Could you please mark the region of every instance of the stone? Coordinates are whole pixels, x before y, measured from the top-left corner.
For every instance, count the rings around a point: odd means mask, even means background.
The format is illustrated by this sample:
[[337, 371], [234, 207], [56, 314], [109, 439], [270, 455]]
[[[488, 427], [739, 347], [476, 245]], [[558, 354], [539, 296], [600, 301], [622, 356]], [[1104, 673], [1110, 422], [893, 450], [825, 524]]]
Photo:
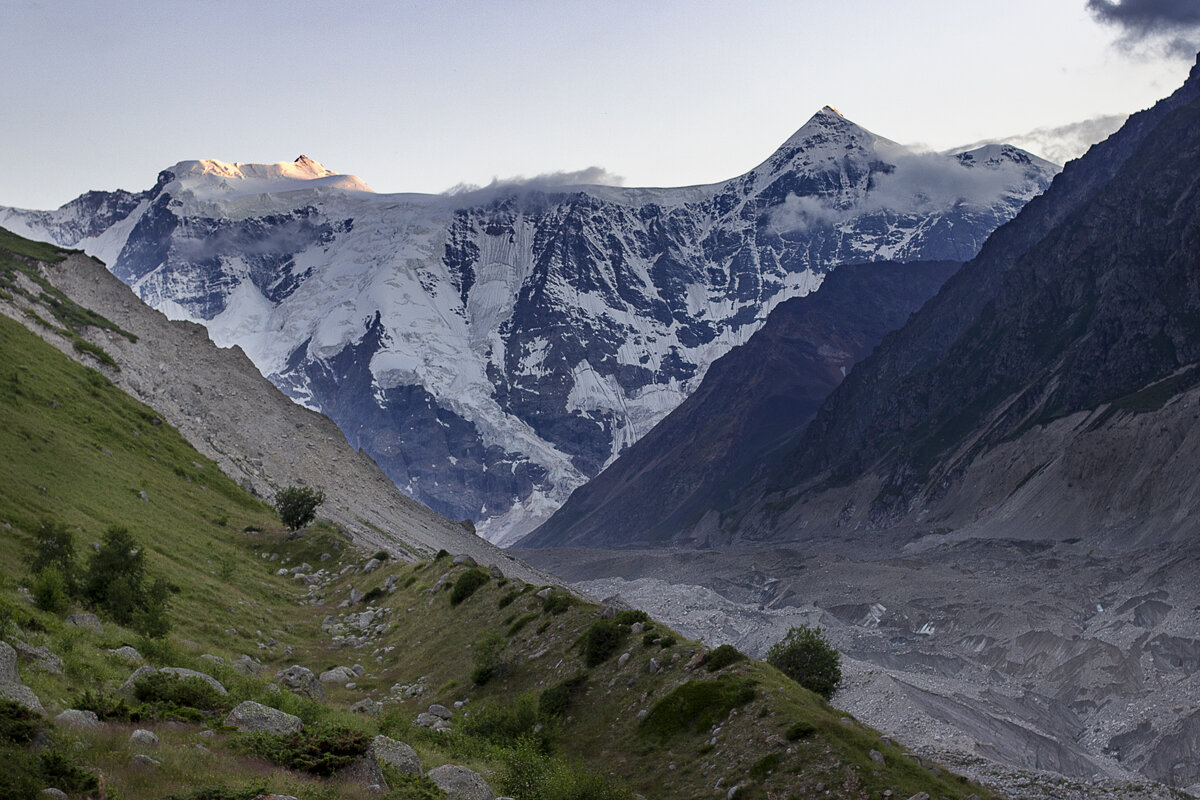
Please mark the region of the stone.
[[132, 663], [140, 663], [144, 660], [140, 652], [131, 646], [126, 645], [119, 648], [108, 651], [116, 656]]
[[353, 605], [361, 601], [364, 595], [361, 591], [351, 586], [349, 597], [349, 604]]
[[443, 720], [449, 720], [452, 716], [452, 711], [443, 705], [439, 704], [431, 704], [428, 709], [429, 713]]
[[249, 732], [265, 732], [278, 735], [298, 732], [304, 728], [300, 718], [274, 708], [252, 701], [244, 701], [233, 709], [226, 718], [224, 724], [235, 727], [238, 731]]
[[129, 763], [134, 766], [147, 769], [155, 769], [161, 765], [161, 762], [145, 754], [136, 754], [130, 758]]
[[348, 766], [339, 770], [338, 775], [343, 780], [363, 785], [374, 791], [384, 792], [389, 789], [378, 761], [368, 753]]
[[382, 735], [377, 735], [373, 739], [369, 754], [374, 756], [376, 760], [392, 767], [403, 773], [419, 776], [423, 774], [419, 758], [415, 751], [407, 744]]
[[648, 671], [653, 674], [659, 672], [661, 668], [660, 662], [655, 658], [651, 658], [648, 665]]
[[173, 675], [181, 679], [190, 678], [195, 678], [201, 680], [210, 686], [221, 695], [227, 695], [228, 693], [224, 686], [213, 677], [201, 672], [185, 668], [173, 667], [164, 667], [158, 671], [165, 674]]
[[540, 590], [534, 595], [539, 599], [544, 601], [550, 597], [553, 593], [553, 587], [547, 587]]
[[629, 661], [631, 657], [631, 653], [625, 652], [618, 658], [617, 665], [618, 669], [622, 667]]
[[354, 680], [357, 674], [351, 668], [343, 666], [337, 666], [320, 674], [319, 681], [323, 683], [330, 683], [345, 684]]
[[19, 663], [30, 663], [44, 671], [57, 675], [62, 673], [62, 660], [54, 654], [45, 646], [32, 646], [18, 639], [14, 639], [11, 646], [16, 650]]
[[157, 671], [153, 666], [147, 665], [143, 665], [135, 670], [118, 688], [118, 692], [124, 695], [133, 697], [137, 681], [146, 676], [156, 673]]
[[321, 554], [319, 558], [319, 562], [324, 562], [329, 560], [333, 557], [331, 553], [326, 552]]
[[440, 718], [427, 712], [421, 712], [416, 718], [416, 724], [419, 726], [428, 728], [433, 727], [439, 722], [441, 722]]
[[930, 800], [930, 795], [927, 793], [922, 791], [915, 794], [907, 800]]
[[645, 629], [644, 623], [640, 622], [636, 622], [631, 625], [631, 634], [638, 635], [643, 633]]
[[465, 566], [472, 568], [477, 566], [477, 562], [471, 556], [464, 554], [460, 554], [455, 557], [452, 562], [452, 566]]
[[429, 771], [426, 776], [445, 792], [450, 800], [495, 800], [495, 796], [485, 780], [478, 774], [471, 770], [461, 766], [447, 764]]
[[383, 562], [376, 558], [372, 558], [364, 564], [362, 568], [363, 574], [369, 574], [374, 572], [381, 566]]
[[398, 580], [397, 576], [393, 574], [388, 576], [382, 589], [387, 593], [394, 593], [397, 589]]
[[59, 789], [50, 787], [42, 790], [39, 794], [44, 798], [53, 798], [57, 800], [67, 800], [68, 796], [65, 792]]
[[102, 727], [102, 724], [95, 713], [91, 711], [72, 709], [65, 710], [55, 717], [55, 721], [70, 728], [79, 729], [93, 729]]
[[884, 756], [878, 750], [872, 749], [869, 752], [869, 757], [871, 761], [881, 766], [885, 764]]
[[495, 564], [489, 565], [489, 575], [494, 579], [498, 581], [505, 580], [505, 575], [499, 566]]
[[315, 700], [323, 701], [326, 697], [325, 689], [318, 678], [308, 669], [299, 665], [294, 665], [276, 673], [275, 680], [282, 685], [295, 693], [303, 695]]
[[380, 714], [382, 709], [382, 703], [373, 700], [369, 698], [365, 698], [356, 702], [349, 707], [349, 711], [353, 713], [364, 713], [372, 716], [376, 716]]
[[685, 665], [685, 669], [689, 670], [695, 670], [704, 664], [706, 659], [706, 654], [702, 651], [693, 656]]
[[5, 698], [18, 703], [33, 711], [42, 712], [43, 708], [35, 693], [21, 681], [17, 667], [18, 654], [7, 642], [0, 642], [0, 698]]
[[360, 676], [364, 675], [366, 671], [364, 666], [357, 663], [352, 666], [352, 670], [356, 675]]
[[95, 614], [87, 613], [77, 613], [68, 615], [65, 620], [67, 624], [74, 626], [83, 628], [98, 633], [103, 633], [103, 627], [98, 618]]
[[137, 729], [129, 736], [129, 744], [134, 745], [148, 747], [157, 747], [159, 744], [159, 739], [155, 733], [145, 729]]
[[261, 663], [257, 661], [247, 654], [242, 654], [234, 661], [232, 666], [236, 670], [245, 674], [253, 675], [258, 673], [262, 667]]
[[221, 657], [214, 654], [207, 653], [200, 655], [200, 658], [214, 664], [221, 665], [225, 665], [225, 660]]

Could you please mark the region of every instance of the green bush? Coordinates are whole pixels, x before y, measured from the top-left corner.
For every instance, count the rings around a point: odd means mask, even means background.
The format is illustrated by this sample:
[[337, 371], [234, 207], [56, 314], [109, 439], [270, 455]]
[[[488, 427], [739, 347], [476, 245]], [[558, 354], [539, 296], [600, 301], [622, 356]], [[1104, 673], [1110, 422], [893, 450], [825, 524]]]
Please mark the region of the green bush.
[[706, 669], [710, 672], [715, 672], [723, 668], [732, 664], [746, 659], [746, 656], [731, 645], [725, 644], [716, 648], [709, 653], [705, 661]]
[[617, 623], [623, 625], [631, 625], [639, 622], [644, 623], [649, 622], [649, 616], [645, 611], [634, 609], [627, 609], [617, 613], [614, 618]]
[[328, 776], [351, 764], [368, 751], [371, 737], [361, 731], [344, 727], [314, 726], [293, 734], [277, 735], [262, 733], [242, 733], [235, 738], [235, 747], [282, 767], [308, 772], [317, 775]]
[[498, 609], [502, 609], [506, 607], [518, 598], [522, 593], [518, 590], [512, 590], [504, 595], [500, 598], [497, 605]]
[[407, 774], [390, 765], [381, 763], [380, 765], [391, 792], [385, 795], [386, 800], [445, 800], [446, 795], [429, 777]]
[[587, 691], [587, 673], [579, 673], [543, 691], [539, 696], [538, 709], [539, 715], [546, 719], [564, 716], [573, 701]]
[[48, 519], [42, 519], [34, 533], [34, 550], [25, 560], [33, 574], [37, 575], [49, 567], [55, 567], [66, 584], [68, 594], [74, 594], [77, 590], [77, 567], [73, 534], [63, 525]]
[[210, 712], [226, 710], [229, 703], [227, 695], [223, 695], [207, 682], [197, 677], [183, 677], [159, 671], [139, 678], [134, 685], [134, 696], [138, 701], [155, 706], [159, 710], [169, 712], [173, 710], [187, 708]]
[[535, 612], [527, 614], [515, 619], [511, 624], [507, 632], [507, 636], [511, 638], [521, 631], [525, 625], [534, 620], [538, 619], [540, 613]]
[[512, 702], [491, 705], [471, 710], [458, 726], [461, 732], [478, 737], [499, 745], [507, 745], [519, 739], [525, 738], [538, 742], [543, 749], [547, 743], [547, 734], [544, 727], [539, 731], [534, 730], [543, 722], [538, 713], [538, 702], [533, 694], [527, 693], [519, 696]]
[[544, 613], [552, 615], [558, 615], [564, 613], [571, 607], [580, 603], [576, 598], [564, 592], [554, 592], [544, 600], [542, 609]]
[[690, 681], [678, 687], [655, 704], [638, 725], [644, 734], [663, 739], [689, 732], [703, 732], [727, 717], [730, 711], [751, 701], [755, 696], [754, 681], [729, 675], [723, 675], [715, 680], [705, 681]]
[[506, 666], [500, 656], [506, 644], [505, 639], [498, 634], [491, 634], [475, 643], [471, 679], [476, 684], [481, 686], [486, 684], [492, 678], [503, 674]]
[[69, 610], [71, 601], [69, 595], [67, 582], [57, 565], [51, 564], [41, 570], [36, 576], [30, 587], [35, 604], [41, 610], [61, 616]]
[[590, 772], [572, 767], [547, 755], [538, 748], [536, 742], [522, 740], [517, 742], [505, 752], [503, 765], [499, 778], [499, 788], [506, 794], [521, 798], [537, 798], [541, 800], [632, 800], [632, 793], [614, 785], [603, 777]]
[[490, 576], [488, 572], [481, 568], [471, 568], [460, 574], [454, 584], [450, 599], [451, 606], [457, 606], [468, 598], [479, 588], [488, 582]]
[[749, 776], [756, 781], [761, 782], [767, 778], [770, 774], [778, 769], [780, 762], [780, 754], [772, 752], [765, 755], [759, 759], [750, 767]]
[[40, 715], [11, 700], [0, 698], [0, 742], [23, 745], [28, 744], [34, 740], [42, 720]]
[[72, 708], [94, 712], [101, 721], [138, 722], [146, 717], [147, 711], [144, 707], [136, 703], [130, 704], [126, 698], [109, 694], [99, 690], [95, 691], [85, 690], [72, 704]]
[[805, 720], [801, 720], [793, 723], [785, 730], [785, 738], [792, 742], [809, 736], [816, 732], [816, 727], [811, 723]]
[[152, 638], [165, 636], [170, 626], [166, 613], [169, 595], [179, 590], [160, 577], [148, 586], [144, 552], [125, 527], [114, 526], [105, 530], [99, 549], [91, 557], [82, 582], [81, 594], [88, 603], [103, 611], [119, 624], [131, 627]]
[[785, 638], [771, 647], [766, 658], [767, 662], [801, 685], [826, 699], [832, 697], [842, 680], [839, 653], [823, 638], [821, 628], [792, 627]]
[[610, 658], [620, 648], [628, 630], [613, 619], [600, 619], [595, 621], [589, 626], [582, 639], [582, 646], [585, 665], [590, 668], [597, 666]]
[[234, 788], [222, 786], [214, 786], [204, 787], [182, 794], [169, 795], [165, 800], [255, 800], [267, 793], [267, 784], [263, 782], [254, 784], [241, 788]]
[[297, 531], [310, 523], [315, 519], [316, 511], [325, 499], [323, 492], [306, 487], [291, 486], [278, 492], [275, 496], [275, 507], [280, 516], [281, 520], [290, 531]]

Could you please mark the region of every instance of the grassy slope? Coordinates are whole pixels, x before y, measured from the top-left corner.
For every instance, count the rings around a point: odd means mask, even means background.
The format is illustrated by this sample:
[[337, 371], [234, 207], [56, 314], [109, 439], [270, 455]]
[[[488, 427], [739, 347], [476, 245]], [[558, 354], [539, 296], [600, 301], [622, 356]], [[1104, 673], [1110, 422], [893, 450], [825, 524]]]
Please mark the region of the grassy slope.
[[[522, 694], [536, 695], [568, 677], [587, 672], [586, 688], [544, 732], [558, 764], [575, 763], [652, 798], [724, 796], [729, 787], [742, 783], [742, 797], [807, 797], [822, 784], [838, 797], [877, 797], [887, 788], [903, 799], [921, 790], [948, 799], [986, 791], [921, 766], [764, 664], [744, 661], [720, 671], [754, 683], [755, 699], [734, 709], [715, 734], [709, 727], [664, 738], [647, 735], [638, 718], [684, 682], [715, 680], [707, 671], [683, 668], [701, 646], [682, 640], [665, 649], [629, 632], [617, 653], [631, 653], [621, 668], [616, 655], [587, 671], [577, 641], [600, 614], [595, 605], [577, 604], [558, 616], [546, 613], [532, 586], [493, 579], [457, 607], [446, 589], [466, 567], [451, 567], [449, 559], [411, 564], [391, 562], [368, 576], [357, 570], [367, 556], [353, 551], [340, 533], [320, 526], [291, 541], [265, 506], [236, 486], [149, 409], [127, 397], [98, 373], [71, 361], [18, 324], [0, 316], [0, 599], [13, 619], [4, 636], [46, 645], [66, 662], [63, 674], [53, 675], [23, 663], [21, 673], [52, 714], [72, 705], [84, 689], [111, 691], [133, 668], [107, 650], [133, 643], [152, 663], [200, 668], [224, 681], [235, 701], [252, 697], [288, 708], [311, 722], [350, 724], [411, 742], [427, 769], [446, 762], [465, 763], [487, 774], [495, 789], [504, 790], [505, 763], [512, 763], [511, 737], [491, 741], [465, 733], [464, 711], [477, 720], [491, 709], [513, 709]], [[34, 524], [46, 516], [75, 528], [81, 558], [107, 525], [124, 524], [147, 547], [151, 574], [166, 575], [182, 589], [171, 605], [172, 633], [167, 642], [148, 642], [109, 622], [102, 635], [69, 626], [18, 597], [18, 586], [30, 580], [22, 565]], [[162, 737], [157, 771], [129, 766], [128, 725], [111, 724], [98, 733], [81, 734], [80, 762], [101, 771], [124, 800], [159, 797], [209, 784], [265, 786], [305, 798], [367, 796], [365, 790], [300, 775], [240, 754], [226, 731], [201, 741], [202, 724], [144, 723]], [[362, 663], [368, 671], [353, 689], [333, 688], [325, 705], [267, 692], [274, 671], [294, 662], [319, 671], [338, 664]], [[365, 608], [375, 608], [383, 631], [359, 648], [335, 645], [321, 621], [346, 622]], [[493, 632], [503, 636], [506, 671], [479, 688], [471, 682], [475, 645]], [[410, 722], [430, 702], [470, 701], [453, 719], [454, 734], [435, 733]], [[331, 578], [312, 591], [275, 570], [305, 562], [323, 567]], [[245, 652], [267, 665], [259, 676], [246, 676], [198, 657], [208, 652], [230, 661]], [[370, 602], [339, 610], [352, 585], [361, 592], [380, 587], [393, 574], [399, 588]], [[348, 714], [345, 709], [363, 696], [385, 701], [381, 717]], [[424, 677], [428, 690], [418, 698], [396, 698], [391, 688]], [[814, 732], [791, 742], [783, 734], [797, 721], [807, 722]], [[873, 748], [885, 755], [883, 768], [867, 758]], [[514, 621], [533, 617], [510, 637]], [[502, 598], [525, 590], [501, 608]], [[650, 673], [651, 657], [663, 667]]]

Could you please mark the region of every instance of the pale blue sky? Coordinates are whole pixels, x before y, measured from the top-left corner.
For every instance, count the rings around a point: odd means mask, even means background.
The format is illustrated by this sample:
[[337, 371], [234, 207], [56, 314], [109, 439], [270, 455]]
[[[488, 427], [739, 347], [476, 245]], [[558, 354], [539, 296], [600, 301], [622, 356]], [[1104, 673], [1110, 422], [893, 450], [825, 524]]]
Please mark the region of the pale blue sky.
[[457, 183], [602, 166], [634, 186], [707, 183], [737, 175], [760, 162], [825, 103], [889, 139], [941, 148], [1147, 107], [1182, 83], [1192, 60], [1113, 46], [1120, 32], [1095, 22], [1082, 0], [822, 0], [578, 2], [571, 0], [448, 2], [223, 2], [155, 2], [0, 0], [0, 205], [54, 208], [88, 189], [142, 189], [152, 184], [158, 171], [186, 158], [272, 163], [306, 153], [335, 171], [357, 174], [378, 191], [442, 191]]

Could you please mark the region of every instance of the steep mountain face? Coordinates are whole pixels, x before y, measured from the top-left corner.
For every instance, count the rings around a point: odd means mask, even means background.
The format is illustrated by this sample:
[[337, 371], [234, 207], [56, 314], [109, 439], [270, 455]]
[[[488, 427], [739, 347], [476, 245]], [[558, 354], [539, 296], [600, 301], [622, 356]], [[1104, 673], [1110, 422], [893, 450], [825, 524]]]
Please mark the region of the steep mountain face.
[[554, 515], [520, 543], [521, 547], [572, 546], [609, 547], [683, 543], [678, 532], [688, 531], [687, 545], [702, 547], [722, 543], [705, 539], [705, 518], [712, 519], [737, 504], [745, 488], [771, 464], [772, 454], [782, 451], [801, 434], [821, 404], [844, 377], [890, 331], [902, 325], [960, 265], [955, 262], [878, 263], [838, 267], [815, 292], [781, 303], [751, 340], [715, 361], [694, 393], [594, 479], [577, 489]]
[[156, 187], [142, 193], [89, 194], [55, 212], [0, 210], [0, 225], [97, 255], [145, 300], [170, 316], [202, 322], [219, 345], [239, 344], [262, 372], [292, 397], [333, 417], [351, 443], [369, 453], [404, 491], [450, 517], [481, 520], [480, 531], [498, 541], [526, 532], [694, 390], [711, 362], [750, 337], [777, 304], [812, 290], [838, 264], [878, 260], [967, 259], [988, 235], [1046, 186], [1055, 167], [1015, 148], [993, 145], [954, 155], [918, 154], [869, 133], [826, 107], [758, 168], [723, 184], [677, 189], [626, 189], [610, 187], [498, 187], [456, 196], [376, 195], [355, 177], [334, 174], [307, 158], [276, 166], [187, 161], [163, 172]]
[[[832, 395], [802, 439], [763, 482], [764, 492], [742, 508], [741, 524], [760, 537], [808, 535], [908, 527], [919, 533], [991, 522], [1007, 531], [1021, 527], [1021, 503], [1051, 504], [1024, 521], [1024, 536], [1101, 536], [1116, 546], [1191, 536], [1182, 520], [1192, 507], [1191, 410], [1180, 405], [1200, 379], [1200, 286], [1198, 282], [1200, 218], [1195, 175], [1200, 174], [1200, 65], [1182, 88], [1066, 169], [1050, 189], [994, 235], [983, 248], [904, 329], [889, 337]], [[1133, 428], [1168, 435], [1166, 446], [1129, 436]]]

